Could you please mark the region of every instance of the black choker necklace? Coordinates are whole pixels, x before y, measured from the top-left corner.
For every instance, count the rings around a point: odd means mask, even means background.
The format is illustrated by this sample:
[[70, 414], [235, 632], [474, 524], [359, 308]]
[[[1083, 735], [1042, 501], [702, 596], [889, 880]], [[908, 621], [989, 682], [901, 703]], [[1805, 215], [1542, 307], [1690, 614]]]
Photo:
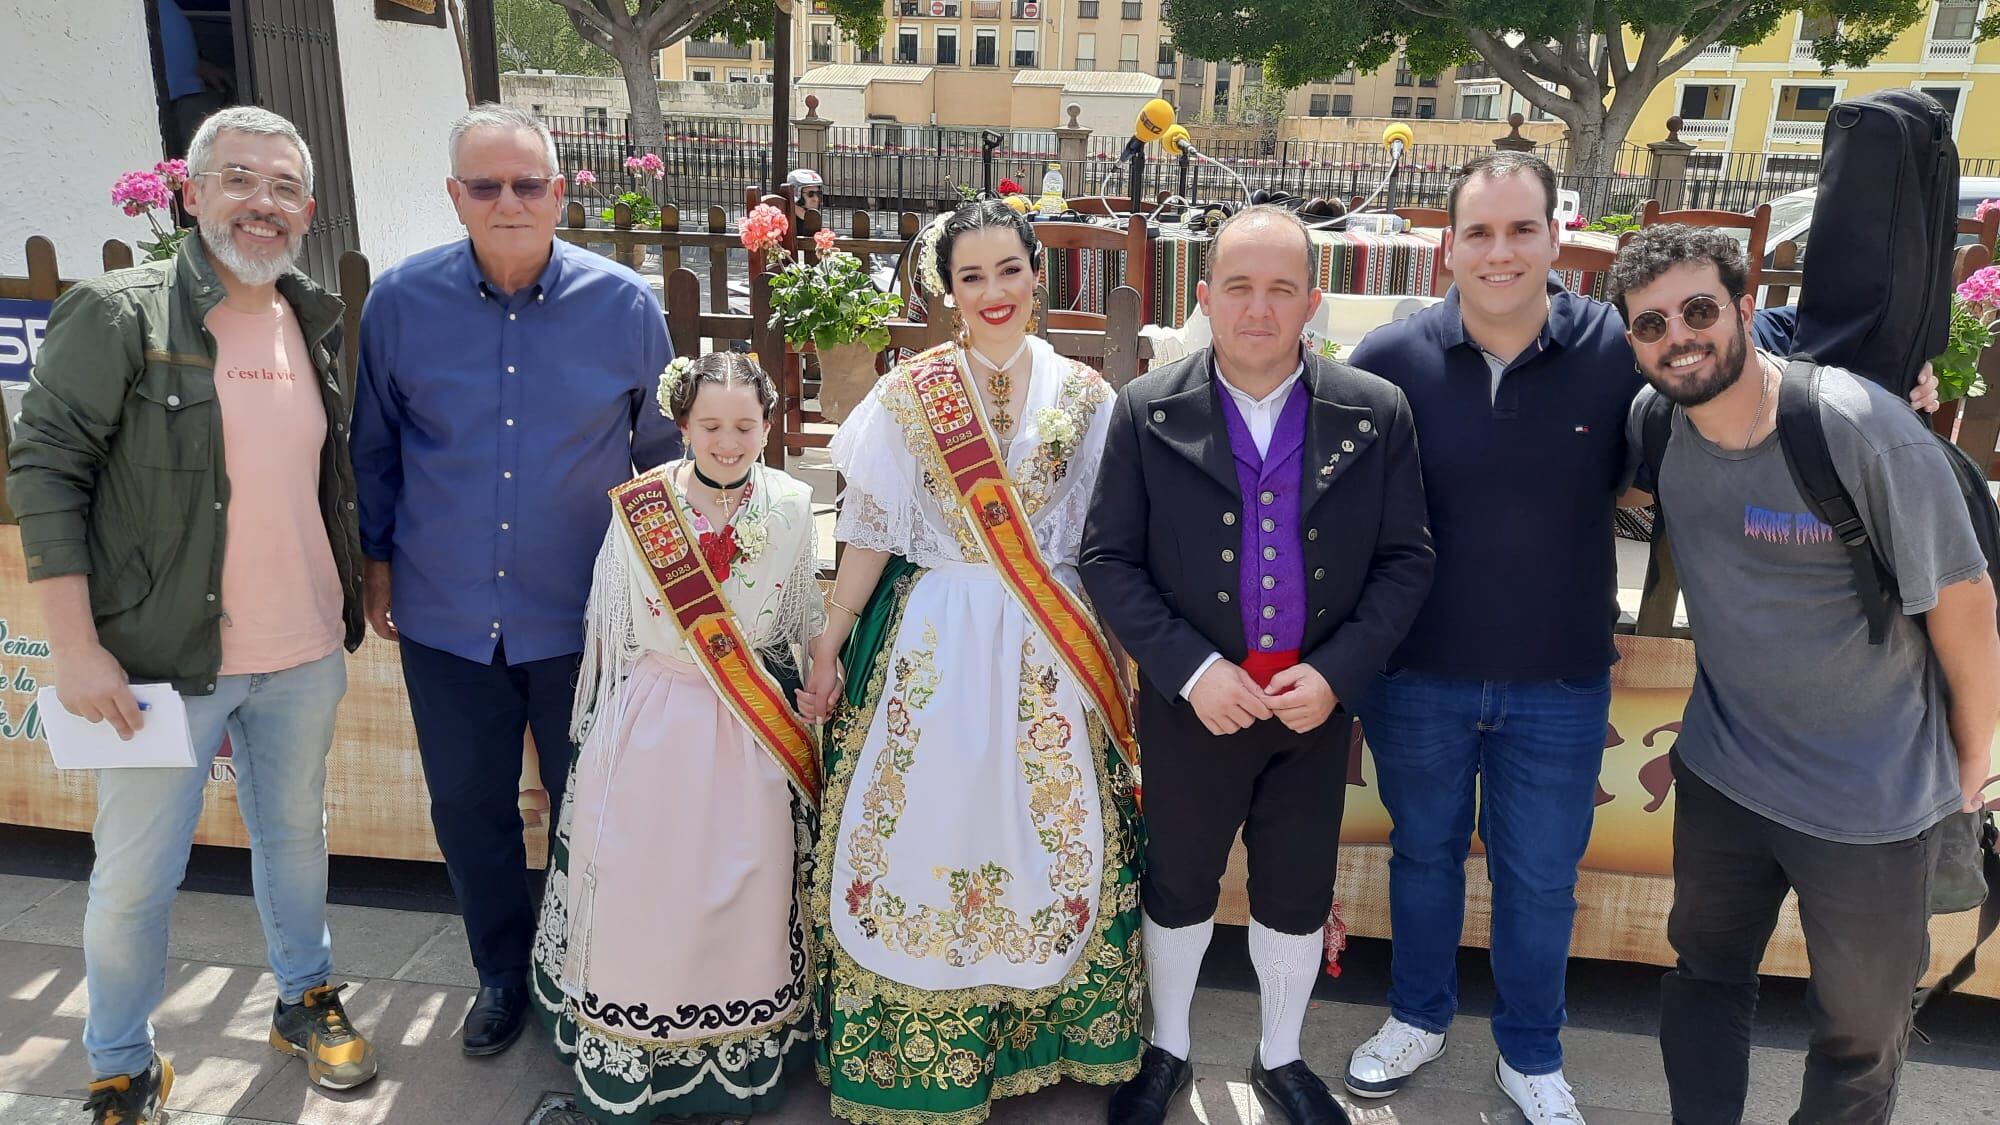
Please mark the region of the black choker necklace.
[[725, 484], [715, 481], [704, 474], [696, 464], [691, 464], [693, 473], [698, 482], [707, 487], [718, 492], [729, 492], [743, 487], [749, 480], [754, 467], [733, 483]]

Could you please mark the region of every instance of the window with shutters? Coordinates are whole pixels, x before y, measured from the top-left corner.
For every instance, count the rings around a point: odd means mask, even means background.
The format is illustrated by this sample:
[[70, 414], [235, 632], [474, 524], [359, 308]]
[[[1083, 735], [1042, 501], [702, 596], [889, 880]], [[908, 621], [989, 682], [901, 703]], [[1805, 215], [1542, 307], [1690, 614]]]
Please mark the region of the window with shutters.
[[1082, 71], [1095, 70], [1096, 52], [1095, 33], [1082, 33], [1078, 35], [1075, 63], [1075, 69]]
[[988, 28], [975, 29], [975, 49], [973, 65], [979, 67], [993, 67], [998, 65], [997, 48], [997, 30]]
[[338, 261], [343, 252], [359, 248], [343, 91], [332, 4], [302, 4], [288, 0], [235, 0], [237, 57], [241, 101], [271, 110], [295, 124], [313, 155], [315, 167], [314, 197], [316, 205], [311, 237], [304, 240], [299, 265], [312, 279], [329, 288], [338, 288]]

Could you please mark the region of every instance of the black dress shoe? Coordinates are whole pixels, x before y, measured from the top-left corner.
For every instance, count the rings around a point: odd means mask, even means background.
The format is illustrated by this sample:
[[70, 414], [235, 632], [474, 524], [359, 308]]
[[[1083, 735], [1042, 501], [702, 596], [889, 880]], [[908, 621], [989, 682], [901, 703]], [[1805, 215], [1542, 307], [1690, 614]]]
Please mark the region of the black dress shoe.
[[493, 1055], [505, 1050], [519, 1037], [525, 1025], [529, 998], [525, 987], [508, 988], [481, 986], [464, 1022], [462, 1033], [463, 1053], [473, 1056]]
[[1188, 1086], [1192, 1076], [1191, 1063], [1149, 1044], [1142, 1058], [1139, 1073], [1119, 1086], [1108, 1102], [1108, 1125], [1161, 1125], [1168, 1113], [1172, 1100]]
[[1260, 1058], [1254, 1058], [1248, 1070], [1253, 1090], [1278, 1108], [1283, 1117], [1293, 1125], [1350, 1125], [1350, 1119], [1322, 1080], [1312, 1072], [1303, 1060], [1297, 1060], [1271, 1070], [1264, 1069]]

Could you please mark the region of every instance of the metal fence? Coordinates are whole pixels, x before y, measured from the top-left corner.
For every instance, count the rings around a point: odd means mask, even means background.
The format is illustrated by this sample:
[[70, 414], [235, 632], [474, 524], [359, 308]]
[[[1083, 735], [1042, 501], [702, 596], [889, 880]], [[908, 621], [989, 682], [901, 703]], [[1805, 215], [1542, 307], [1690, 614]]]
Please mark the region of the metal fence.
[[[1010, 177], [1034, 195], [1049, 164], [1060, 159], [1056, 134], [1050, 130], [1002, 130], [988, 168], [980, 130], [877, 122], [867, 126], [834, 126], [827, 131], [826, 150], [801, 157], [795, 144], [787, 152], [787, 169], [808, 160], [827, 182], [829, 223], [845, 224], [856, 210], [886, 218], [904, 210], [928, 213], [956, 205], [963, 188], [982, 188]], [[658, 178], [624, 169], [625, 158], [638, 154], [623, 117], [547, 117], [565, 172], [591, 171], [597, 183], [572, 188], [594, 214], [627, 190], [687, 208], [740, 207], [744, 188], [771, 183], [770, 123], [724, 118], [669, 116], [660, 153], [664, 174]], [[1239, 200], [1261, 188], [1344, 201], [1373, 194], [1390, 171], [1387, 152], [1377, 143], [1256, 139], [1213, 143], [1205, 151], [1217, 163], [1177, 161], [1149, 153], [1139, 193], [1148, 199], [1163, 191], [1196, 199]], [[1742, 211], [1817, 182], [1818, 153], [1694, 152], [1681, 192], [1681, 206]], [[1569, 174], [1567, 145], [1558, 143], [1535, 150], [1556, 169], [1563, 187], [1578, 192], [1584, 217], [1631, 213], [1656, 193], [1651, 153], [1642, 145], [1623, 144], [1606, 175]], [[1451, 178], [1467, 161], [1492, 149], [1480, 146], [1412, 145], [1394, 184], [1377, 201], [1392, 206], [1444, 207]], [[1127, 195], [1129, 167], [1119, 159], [1127, 137], [1099, 134], [1088, 139], [1083, 160], [1062, 163], [1065, 195]], [[2000, 159], [1961, 160], [1964, 176], [2000, 175]]]

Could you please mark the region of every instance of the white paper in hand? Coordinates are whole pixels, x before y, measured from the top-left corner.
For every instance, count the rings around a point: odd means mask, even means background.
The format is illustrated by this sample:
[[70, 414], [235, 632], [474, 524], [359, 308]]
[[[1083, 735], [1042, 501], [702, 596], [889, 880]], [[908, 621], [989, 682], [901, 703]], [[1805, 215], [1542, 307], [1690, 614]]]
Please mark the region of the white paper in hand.
[[129, 741], [121, 739], [110, 721], [90, 722], [64, 709], [53, 686], [40, 687], [37, 697], [39, 714], [55, 767], [63, 770], [154, 767], [194, 767], [195, 761], [184, 699], [168, 684], [134, 684], [131, 689], [142, 710], [142, 724]]

